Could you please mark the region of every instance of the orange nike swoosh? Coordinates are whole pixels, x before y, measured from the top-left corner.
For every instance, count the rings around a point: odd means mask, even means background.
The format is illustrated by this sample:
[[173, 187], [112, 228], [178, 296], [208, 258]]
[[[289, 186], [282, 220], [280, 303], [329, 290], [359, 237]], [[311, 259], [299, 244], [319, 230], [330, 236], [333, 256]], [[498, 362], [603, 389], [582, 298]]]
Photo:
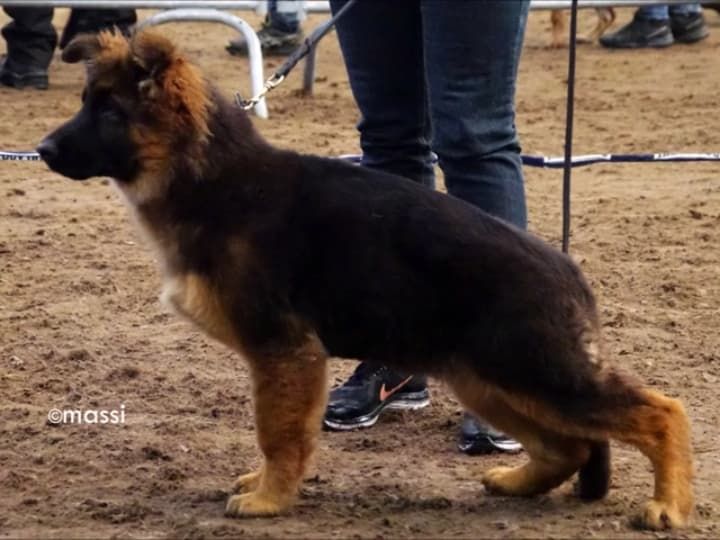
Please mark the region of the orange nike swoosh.
[[381, 387], [379, 396], [380, 402], [384, 401], [394, 393], [408, 383], [412, 379], [412, 375], [401, 382], [396, 386], [390, 390], [386, 390], [384, 382]]

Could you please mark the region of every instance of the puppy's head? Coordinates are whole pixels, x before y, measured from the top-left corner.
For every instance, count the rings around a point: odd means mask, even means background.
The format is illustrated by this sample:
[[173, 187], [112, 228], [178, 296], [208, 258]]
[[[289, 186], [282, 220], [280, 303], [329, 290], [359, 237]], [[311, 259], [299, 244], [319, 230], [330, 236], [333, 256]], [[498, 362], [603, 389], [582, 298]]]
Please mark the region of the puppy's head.
[[169, 40], [153, 32], [141, 31], [128, 40], [118, 32], [107, 31], [97, 34], [80, 35], [63, 50], [62, 59], [70, 63], [85, 61], [87, 68], [87, 81], [83, 91], [81, 108], [75, 116], [46, 137], [37, 150], [51, 169], [65, 176], [79, 180], [97, 176], [110, 176], [123, 185], [141, 181], [150, 182], [169, 173], [174, 164], [173, 156], [182, 155], [186, 158], [200, 159], [202, 147], [208, 140], [208, 118], [211, 105], [207, 86], [200, 73], [181, 56]]

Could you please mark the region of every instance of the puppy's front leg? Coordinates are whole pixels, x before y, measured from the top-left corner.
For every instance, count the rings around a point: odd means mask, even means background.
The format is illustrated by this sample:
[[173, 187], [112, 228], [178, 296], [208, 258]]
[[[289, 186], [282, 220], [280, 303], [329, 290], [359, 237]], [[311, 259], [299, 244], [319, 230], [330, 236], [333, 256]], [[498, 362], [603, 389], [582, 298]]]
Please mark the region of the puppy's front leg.
[[259, 472], [253, 474], [252, 481], [244, 484], [250, 488], [250, 492], [232, 496], [227, 502], [226, 515], [236, 517], [262, 516], [273, 515], [284, 511], [294, 502], [308, 462], [314, 451], [327, 399], [326, 353], [316, 338], [309, 338], [306, 344], [282, 358], [259, 358], [251, 360], [258, 441], [265, 460]]

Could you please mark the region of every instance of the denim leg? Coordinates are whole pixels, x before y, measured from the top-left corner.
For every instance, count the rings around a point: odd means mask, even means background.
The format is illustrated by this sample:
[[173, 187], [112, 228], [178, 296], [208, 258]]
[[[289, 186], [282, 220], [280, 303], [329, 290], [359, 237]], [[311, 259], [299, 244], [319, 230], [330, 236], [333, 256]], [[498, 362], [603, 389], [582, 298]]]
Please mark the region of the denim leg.
[[300, 18], [299, 11], [302, 7], [300, 0], [269, 0], [268, 8], [270, 24], [274, 28], [282, 32], [289, 33], [295, 33], [299, 31], [299, 22]]
[[640, 7], [636, 12], [636, 16], [641, 19], [648, 20], [660, 21], [669, 19], [669, 10], [667, 5], [658, 4], [660, 5], [653, 5]]
[[425, 58], [433, 135], [432, 149], [438, 154], [449, 193], [524, 229], [527, 218], [520, 148], [515, 125], [515, 83], [530, 0], [475, 0], [464, 2], [448, 2], [444, 0], [421, 0]]
[[47, 69], [52, 59], [57, 40], [57, 34], [52, 24], [53, 9], [44, 7], [5, 7], [4, 10], [13, 20], [3, 27], [2, 36], [6, 39], [8, 56], [8, 68], [19, 71], [24, 71], [29, 68], [40, 69]]
[[[434, 178], [430, 148], [430, 131], [422, 47], [422, 33], [419, 0], [368, 1], [359, 0], [335, 26], [348, 73], [351, 87], [362, 117], [358, 125], [363, 156], [363, 165], [404, 176], [434, 188]], [[346, 0], [331, 0], [331, 7], [334, 13], [343, 6]]]

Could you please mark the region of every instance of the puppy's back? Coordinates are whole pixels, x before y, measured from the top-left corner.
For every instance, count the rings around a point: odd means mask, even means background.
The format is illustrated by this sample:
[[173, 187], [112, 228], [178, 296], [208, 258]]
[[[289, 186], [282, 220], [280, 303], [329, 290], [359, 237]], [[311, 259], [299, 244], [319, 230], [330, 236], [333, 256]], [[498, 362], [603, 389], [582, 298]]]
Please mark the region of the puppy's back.
[[[545, 355], [557, 354], [576, 331], [566, 327], [571, 314], [579, 326], [594, 326], [594, 299], [579, 270], [569, 258], [537, 238], [499, 220], [466, 203], [395, 176], [318, 158], [303, 157], [296, 198], [287, 221], [295, 227], [294, 234], [293, 287], [289, 294], [295, 307], [319, 327], [323, 341], [339, 356], [369, 358], [412, 366], [431, 372], [440, 371], [449, 356], [476, 352], [486, 367], [505, 360], [507, 353], [517, 354], [518, 346], [546, 348]], [[549, 325], [556, 333], [545, 339]]]

